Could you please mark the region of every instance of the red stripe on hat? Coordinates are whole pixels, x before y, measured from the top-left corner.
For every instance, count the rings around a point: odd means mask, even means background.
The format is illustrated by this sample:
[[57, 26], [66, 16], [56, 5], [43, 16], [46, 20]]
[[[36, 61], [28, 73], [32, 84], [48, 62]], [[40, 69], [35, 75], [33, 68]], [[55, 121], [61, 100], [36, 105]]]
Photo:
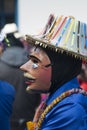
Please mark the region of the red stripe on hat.
[[54, 38], [58, 33], [65, 22], [67, 18], [66, 16], [63, 21], [55, 34], [52, 39], [54, 39]]

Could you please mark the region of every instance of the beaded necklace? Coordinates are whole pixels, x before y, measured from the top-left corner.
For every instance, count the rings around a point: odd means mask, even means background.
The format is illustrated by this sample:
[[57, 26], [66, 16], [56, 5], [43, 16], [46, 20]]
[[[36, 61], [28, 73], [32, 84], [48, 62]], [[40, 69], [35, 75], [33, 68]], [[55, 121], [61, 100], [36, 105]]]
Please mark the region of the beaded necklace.
[[[87, 96], [87, 91], [86, 91], [82, 89], [75, 88], [70, 90], [69, 90], [63, 93], [55, 99], [54, 98], [53, 102], [46, 107], [44, 111], [43, 109], [43, 112], [40, 113], [41, 115], [39, 119], [37, 123], [33, 122], [28, 122], [27, 125], [29, 129], [27, 130], [39, 130], [41, 127], [43, 121], [46, 115], [54, 106], [65, 98], [73, 94], [81, 93], [82, 94], [86, 96]], [[42, 113], [43, 114], [41, 114], [41, 113]]]

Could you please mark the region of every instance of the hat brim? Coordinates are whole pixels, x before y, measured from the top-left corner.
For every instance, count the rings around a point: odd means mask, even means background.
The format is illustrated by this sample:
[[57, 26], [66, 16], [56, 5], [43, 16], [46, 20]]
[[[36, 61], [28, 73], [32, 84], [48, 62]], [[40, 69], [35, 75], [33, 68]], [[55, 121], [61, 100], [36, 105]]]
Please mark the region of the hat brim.
[[39, 38], [35, 36], [27, 35], [26, 34], [25, 38], [28, 43], [33, 45], [42, 47], [43, 48], [47, 48], [48, 47], [52, 52], [52, 50], [56, 52], [57, 53], [61, 53], [65, 52], [67, 55], [71, 55], [71, 56], [84, 61], [87, 62], [87, 57], [84, 55], [82, 55], [76, 52], [74, 52], [71, 50], [69, 50], [65, 48], [57, 46], [52, 45], [52, 43], [50, 41], [46, 40], [43, 38]]

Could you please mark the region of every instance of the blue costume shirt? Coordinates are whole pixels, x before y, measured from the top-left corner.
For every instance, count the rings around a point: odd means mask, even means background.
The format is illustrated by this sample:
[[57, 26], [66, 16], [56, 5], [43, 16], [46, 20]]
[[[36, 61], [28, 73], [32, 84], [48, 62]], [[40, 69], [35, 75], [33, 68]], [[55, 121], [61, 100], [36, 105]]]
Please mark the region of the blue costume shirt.
[[0, 81], [0, 130], [10, 130], [10, 118], [12, 111], [12, 107], [15, 95], [15, 91], [13, 86], [12, 86], [6, 82], [2, 81]]
[[[41, 129], [42, 130], [87, 130], [87, 97], [79, 93], [77, 94], [73, 94], [67, 97], [60, 102], [49, 111], [46, 116], [42, 124]], [[48, 106], [56, 97], [57, 97], [64, 92], [73, 88], [79, 88], [79, 84], [76, 78], [74, 79], [69, 82], [68, 82], [62, 86], [54, 93], [50, 96], [49, 97], [47, 101]]]

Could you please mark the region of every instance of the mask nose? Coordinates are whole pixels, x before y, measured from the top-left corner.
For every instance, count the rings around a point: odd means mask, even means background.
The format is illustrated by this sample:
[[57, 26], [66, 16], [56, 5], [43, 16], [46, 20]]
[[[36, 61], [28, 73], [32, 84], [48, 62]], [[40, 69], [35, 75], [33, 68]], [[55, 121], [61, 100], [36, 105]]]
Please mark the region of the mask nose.
[[27, 65], [28, 63], [28, 62], [20, 66], [20, 69], [24, 71], [27, 71], [28, 69]]

